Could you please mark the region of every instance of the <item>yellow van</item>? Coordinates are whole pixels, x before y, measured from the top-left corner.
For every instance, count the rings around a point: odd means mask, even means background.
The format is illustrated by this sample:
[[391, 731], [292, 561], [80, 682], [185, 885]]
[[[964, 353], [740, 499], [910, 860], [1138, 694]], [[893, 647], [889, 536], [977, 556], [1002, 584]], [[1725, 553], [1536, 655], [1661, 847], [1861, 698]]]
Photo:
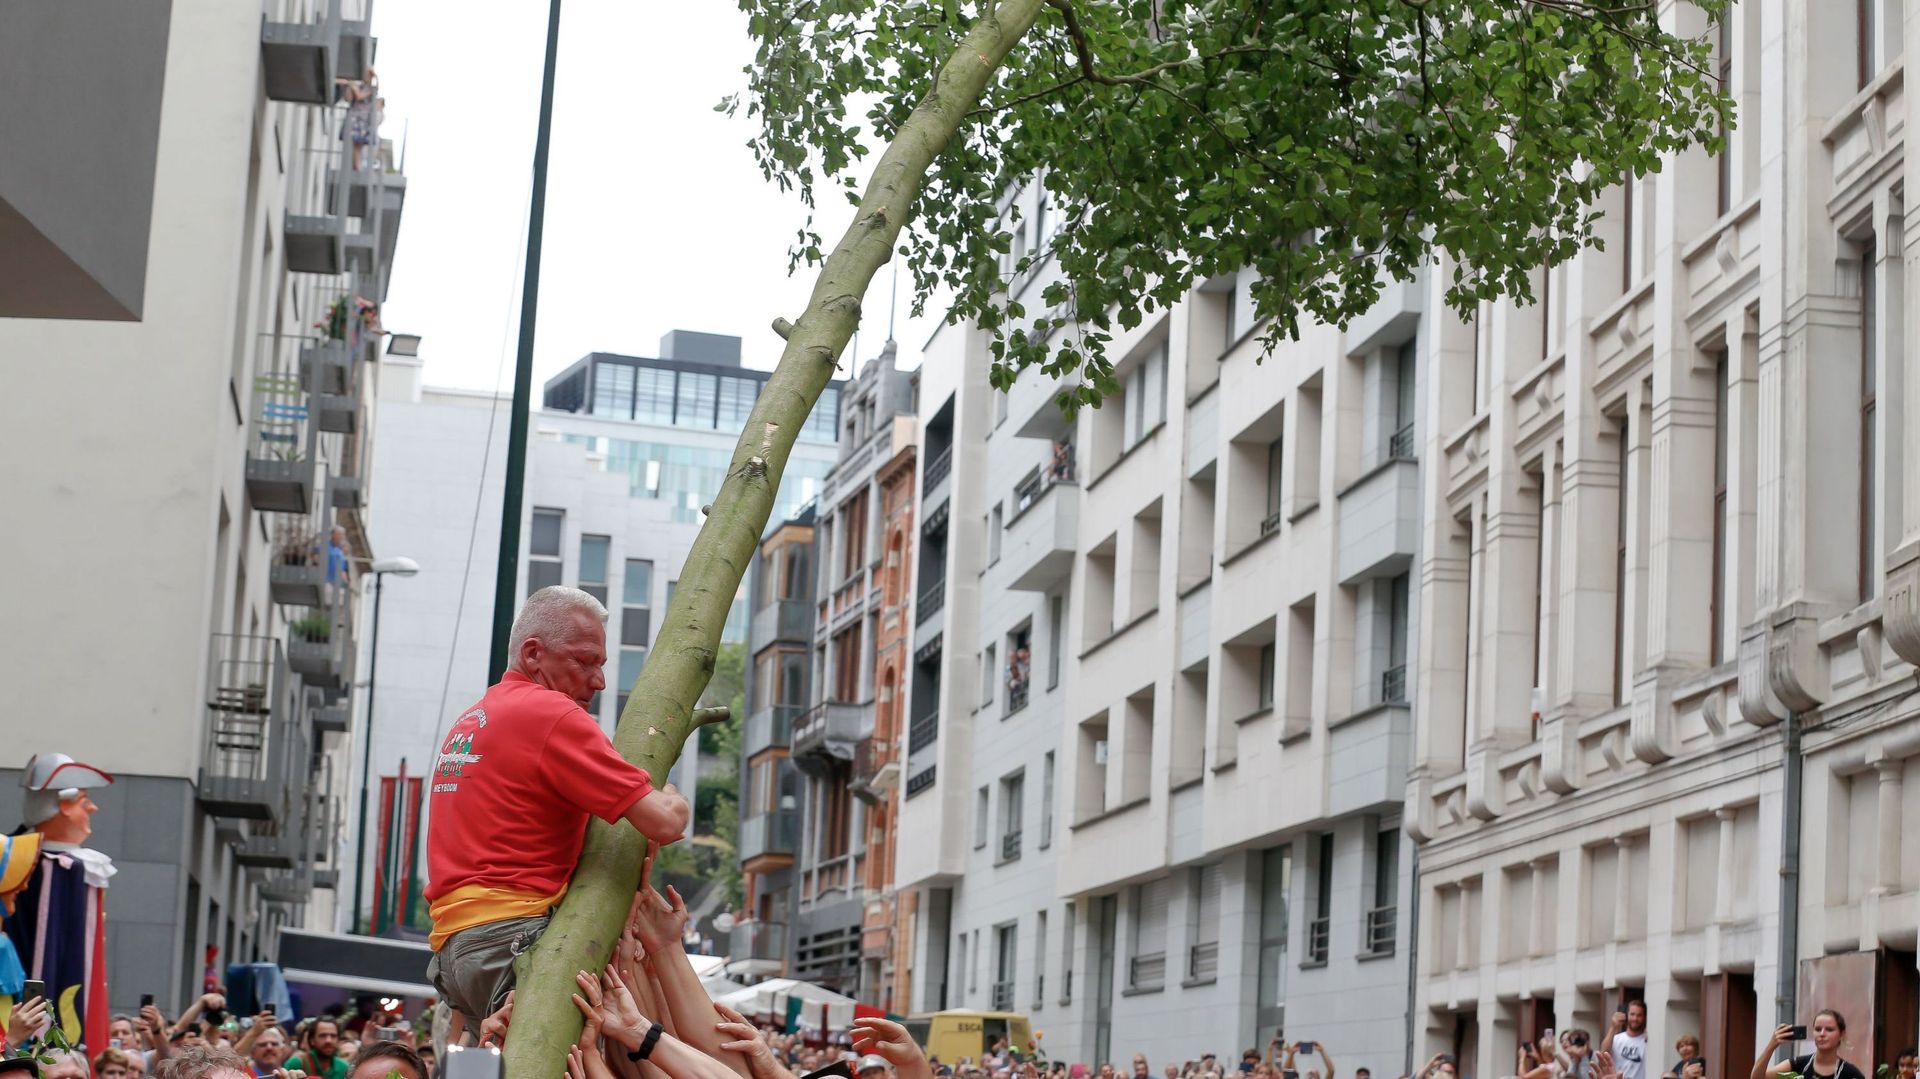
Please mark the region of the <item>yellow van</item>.
[[1003, 1037], [1008, 1039], [1012, 1048], [1025, 1056], [1033, 1039], [1030, 1020], [1024, 1014], [963, 1010], [950, 1010], [909, 1016], [904, 1025], [931, 1059], [953, 1066], [963, 1057], [975, 1062]]

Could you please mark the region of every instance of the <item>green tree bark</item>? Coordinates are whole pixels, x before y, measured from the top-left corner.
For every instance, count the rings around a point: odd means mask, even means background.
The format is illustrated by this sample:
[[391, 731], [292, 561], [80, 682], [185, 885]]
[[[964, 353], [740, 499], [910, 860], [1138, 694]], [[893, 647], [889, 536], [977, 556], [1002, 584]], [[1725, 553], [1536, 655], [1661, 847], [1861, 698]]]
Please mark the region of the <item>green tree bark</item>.
[[[751, 412], [720, 491], [682, 571], [675, 596], [612, 741], [622, 754], [654, 776], [665, 777], [695, 726], [694, 708], [709, 680], [727, 612], [770, 516], [776, 491], [797, 434], [831, 377], [860, 319], [860, 302], [877, 271], [888, 261], [932, 165], [980, 99], [994, 71], [1033, 24], [1045, 0], [1000, 0], [970, 29], [941, 67], [937, 78], [878, 160], [850, 225], [823, 265], [805, 310], [793, 324], [775, 323], [787, 340], [781, 359]], [[637, 885], [646, 842], [628, 824], [612, 826], [592, 821], [579, 866], [546, 934], [517, 964], [518, 993], [505, 1058], [507, 1079], [554, 1079], [565, 1074], [567, 1050], [580, 1034], [581, 1017], [571, 1002], [576, 971], [601, 968], [608, 960]]]

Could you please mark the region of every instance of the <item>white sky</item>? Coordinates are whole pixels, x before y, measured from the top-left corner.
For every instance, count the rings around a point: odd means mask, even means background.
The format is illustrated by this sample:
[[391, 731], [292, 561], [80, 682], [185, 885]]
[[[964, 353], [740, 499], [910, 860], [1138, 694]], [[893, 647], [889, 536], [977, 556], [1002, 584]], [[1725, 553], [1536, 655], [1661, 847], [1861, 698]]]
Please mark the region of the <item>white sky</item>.
[[[754, 54], [744, 15], [728, 0], [641, 4], [632, 0], [564, 0], [534, 364], [535, 407], [544, 380], [591, 350], [656, 356], [659, 337], [675, 328], [740, 335], [746, 365], [771, 368], [782, 344], [768, 327], [774, 316], [798, 317], [812, 284], [810, 269], [787, 277], [787, 244], [805, 220], [798, 200], [763, 180], [748, 148], [751, 122], [712, 111], [722, 96], [745, 86], [741, 69]], [[408, 191], [384, 322], [388, 330], [420, 334], [429, 385], [510, 389], [547, 8], [541, 0], [455, 9], [435, 0], [379, 0], [374, 9], [378, 70], [387, 107], [383, 135], [404, 143]], [[858, 358], [871, 358], [884, 340], [892, 266], [877, 275], [867, 300]], [[903, 293], [897, 335], [902, 366], [914, 366], [938, 319], [907, 320]], [[851, 207], [826, 202], [818, 230], [829, 247], [851, 218]]]

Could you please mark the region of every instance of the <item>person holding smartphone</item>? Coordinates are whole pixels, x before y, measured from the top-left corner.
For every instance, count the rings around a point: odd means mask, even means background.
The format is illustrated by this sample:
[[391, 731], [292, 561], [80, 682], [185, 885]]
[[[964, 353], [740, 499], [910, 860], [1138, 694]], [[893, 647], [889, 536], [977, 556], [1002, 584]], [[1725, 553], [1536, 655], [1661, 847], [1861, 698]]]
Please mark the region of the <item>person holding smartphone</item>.
[[[1834, 1009], [1823, 1009], [1816, 1014], [1811, 1028], [1782, 1024], [1775, 1031], [1754, 1065], [1751, 1079], [1759, 1079], [1791, 1073], [1806, 1079], [1867, 1079], [1863, 1071], [1840, 1056], [1846, 1030], [1845, 1018]], [[1770, 1057], [1784, 1044], [1807, 1041], [1810, 1035], [1814, 1048], [1813, 1053], [1794, 1056], [1769, 1064]]]

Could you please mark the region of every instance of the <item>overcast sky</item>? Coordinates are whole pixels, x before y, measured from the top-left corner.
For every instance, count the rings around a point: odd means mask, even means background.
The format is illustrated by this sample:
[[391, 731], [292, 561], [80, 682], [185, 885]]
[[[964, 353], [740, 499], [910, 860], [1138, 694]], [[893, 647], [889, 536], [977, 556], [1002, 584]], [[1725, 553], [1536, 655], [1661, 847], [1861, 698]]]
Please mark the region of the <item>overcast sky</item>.
[[[723, 95], [744, 87], [742, 67], [754, 53], [745, 18], [733, 2], [637, 3], [632, 0], [564, 0], [535, 355], [535, 404], [544, 380], [590, 350], [656, 356], [659, 337], [675, 328], [740, 335], [747, 365], [771, 368], [782, 344], [767, 327], [775, 315], [798, 316], [812, 283], [810, 271], [787, 276], [787, 241], [805, 221], [799, 201], [763, 181], [746, 145], [751, 125], [712, 110]], [[374, 9], [378, 70], [388, 109], [383, 134], [404, 143], [408, 192], [384, 323], [391, 330], [419, 334], [430, 385], [510, 389], [547, 8], [541, 1], [456, 9], [434, 0], [379, 0]], [[870, 358], [884, 341], [892, 266], [878, 274], [867, 302], [859, 358]], [[904, 323], [908, 298], [900, 297], [902, 365], [914, 366], [935, 319]], [[850, 206], [828, 206], [817, 229], [830, 245], [852, 216]]]

